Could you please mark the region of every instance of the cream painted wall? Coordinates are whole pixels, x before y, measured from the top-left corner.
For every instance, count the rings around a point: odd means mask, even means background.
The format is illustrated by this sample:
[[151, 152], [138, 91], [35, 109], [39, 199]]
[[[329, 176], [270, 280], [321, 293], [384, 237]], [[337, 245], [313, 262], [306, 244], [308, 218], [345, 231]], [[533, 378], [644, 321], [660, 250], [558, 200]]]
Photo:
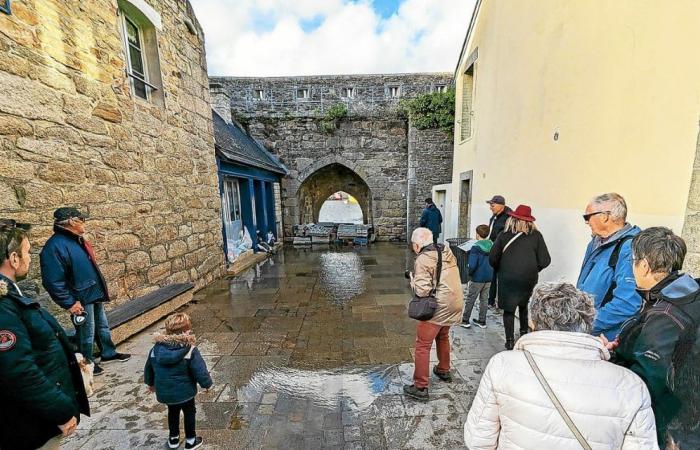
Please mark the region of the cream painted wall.
[[554, 259], [543, 279], [575, 279], [590, 234], [580, 216], [589, 199], [596, 194], [614, 190], [627, 198], [631, 222], [641, 226], [668, 225], [680, 234], [684, 218], [697, 139], [700, 114], [700, 59], [698, 55], [700, 3], [694, 0], [657, 1], [653, 0], [595, 0], [572, 2], [557, 0], [483, 0], [457, 75], [457, 120], [461, 117], [462, 76], [466, 59], [478, 46], [478, 58], [475, 64], [474, 131], [471, 139], [460, 143], [460, 124], [456, 123], [452, 200], [452, 214], [446, 229], [447, 237], [457, 236], [460, 173], [473, 169], [471, 235], [475, 226], [488, 221], [489, 213], [484, 201], [495, 193], [504, 195], [513, 208], [520, 202], [531, 205]]

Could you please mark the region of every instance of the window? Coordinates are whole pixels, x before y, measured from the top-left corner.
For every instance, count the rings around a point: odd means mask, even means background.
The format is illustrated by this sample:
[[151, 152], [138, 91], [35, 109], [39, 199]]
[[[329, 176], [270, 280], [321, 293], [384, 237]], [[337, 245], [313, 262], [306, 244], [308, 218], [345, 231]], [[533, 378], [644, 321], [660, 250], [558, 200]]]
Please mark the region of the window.
[[262, 100], [265, 98], [264, 93], [265, 92], [261, 89], [255, 89], [254, 92], [254, 98], [257, 100]]
[[352, 87], [346, 87], [341, 89], [341, 96], [344, 98], [354, 98], [354, 88]]
[[0, 0], [0, 12], [2, 12], [6, 14], [11, 14], [11, 6], [10, 4], [11, 0]]
[[447, 90], [445, 85], [438, 85], [434, 86], [434, 92], [441, 93], [445, 93], [446, 91]]
[[400, 87], [398, 86], [389, 86], [387, 89], [387, 95], [391, 98], [398, 98], [400, 95]]
[[297, 99], [309, 99], [310, 95], [310, 90], [307, 88], [300, 88], [302, 89], [297, 89], [296, 93]]
[[472, 135], [473, 118], [474, 114], [473, 108], [474, 86], [474, 65], [471, 65], [465, 72], [463, 77], [461, 105], [462, 107], [460, 129], [460, 134], [461, 140], [469, 139]]
[[[163, 106], [164, 100], [161, 87], [162, 81], [157, 42], [156, 27], [160, 27], [160, 15], [147, 5], [142, 5], [138, 2], [127, 0], [119, 0], [119, 12], [125, 59], [125, 69], [132, 94], [136, 97]], [[141, 5], [145, 10], [138, 9], [135, 5]]]

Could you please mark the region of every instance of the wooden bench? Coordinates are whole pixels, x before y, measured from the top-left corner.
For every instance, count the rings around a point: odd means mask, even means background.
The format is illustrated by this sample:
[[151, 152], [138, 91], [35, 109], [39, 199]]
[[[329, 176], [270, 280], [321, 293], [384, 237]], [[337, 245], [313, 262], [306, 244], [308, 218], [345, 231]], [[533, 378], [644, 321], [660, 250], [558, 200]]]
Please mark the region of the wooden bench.
[[120, 343], [166, 316], [192, 300], [194, 284], [189, 282], [172, 284], [158, 289], [141, 297], [136, 298], [113, 308], [106, 313], [112, 332], [112, 338], [115, 344]]

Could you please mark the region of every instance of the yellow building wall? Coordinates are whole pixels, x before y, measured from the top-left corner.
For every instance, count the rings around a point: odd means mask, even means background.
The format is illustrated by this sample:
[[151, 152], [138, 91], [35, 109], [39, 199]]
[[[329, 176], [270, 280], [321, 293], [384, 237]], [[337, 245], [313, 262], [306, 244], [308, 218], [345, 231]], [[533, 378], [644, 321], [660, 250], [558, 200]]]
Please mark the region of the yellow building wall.
[[[478, 223], [487, 223], [490, 214], [484, 201], [494, 194], [504, 195], [512, 208], [521, 203], [531, 205], [554, 260], [542, 278], [575, 281], [590, 232], [580, 216], [591, 196], [613, 190], [625, 196], [630, 210], [629, 221], [640, 226], [666, 225], [681, 233], [688, 196], [700, 116], [700, 26], [700, 2], [693, 0], [663, 2], [656, 0], [597, 0], [575, 1], [547, 0], [483, 0], [456, 77], [456, 107], [455, 146], [451, 209], [458, 211], [460, 173], [473, 170], [470, 234]], [[460, 141], [462, 81], [465, 60], [478, 46], [478, 58], [475, 64], [472, 138]], [[454, 213], [445, 231], [448, 237], [457, 235], [458, 213]]]

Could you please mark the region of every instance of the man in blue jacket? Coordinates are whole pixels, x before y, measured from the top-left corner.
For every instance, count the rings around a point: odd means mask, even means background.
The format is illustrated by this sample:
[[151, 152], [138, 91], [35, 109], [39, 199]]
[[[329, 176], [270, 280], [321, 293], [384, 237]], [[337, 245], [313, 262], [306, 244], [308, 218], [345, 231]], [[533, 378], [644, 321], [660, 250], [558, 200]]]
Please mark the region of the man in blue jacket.
[[[101, 351], [101, 364], [115, 361], [124, 362], [130, 359], [130, 355], [118, 353], [112, 339], [104, 307], [104, 303], [109, 301], [107, 284], [97, 264], [92, 246], [84, 237], [86, 215], [75, 208], [63, 207], [54, 211], [54, 235], [47, 241], [40, 254], [42, 283], [54, 302], [71, 313], [73, 317], [84, 317], [84, 322], [74, 321], [80, 352], [89, 361], [93, 361], [93, 351], [96, 332], [98, 337]], [[99, 376], [104, 370], [95, 363], [94, 374]]]
[[631, 241], [641, 230], [637, 227], [626, 223], [627, 206], [623, 197], [615, 193], [607, 193], [596, 197], [588, 204], [583, 218], [591, 229], [593, 237], [587, 248], [577, 285], [578, 288], [594, 296], [596, 313], [593, 329], [595, 335], [604, 334], [606, 338], [612, 340], [618, 335], [622, 323], [639, 312], [643, 301], [636, 290], [635, 279], [633, 273], [633, 264]]
[[438, 241], [438, 237], [441, 232], [441, 224], [443, 220], [440, 210], [436, 206], [431, 198], [426, 198], [425, 201], [426, 206], [423, 211], [420, 219], [419, 226], [421, 227], [430, 229], [433, 235], [433, 240], [436, 245]]
[[30, 245], [27, 235], [28, 226], [23, 226], [10, 219], [0, 219], [0, 403], [3, 415], [0, 424], [0, 446], [3, 450], [44, 449], [59, 449], [61, 437], [71, 435], [77, 427], [81, 413], [89, 416], [89, 407], [80, 370], [72, 347], [58, 322], [34, 300], [25, 296], [16, 283], [27, 275], [31, 263]]

